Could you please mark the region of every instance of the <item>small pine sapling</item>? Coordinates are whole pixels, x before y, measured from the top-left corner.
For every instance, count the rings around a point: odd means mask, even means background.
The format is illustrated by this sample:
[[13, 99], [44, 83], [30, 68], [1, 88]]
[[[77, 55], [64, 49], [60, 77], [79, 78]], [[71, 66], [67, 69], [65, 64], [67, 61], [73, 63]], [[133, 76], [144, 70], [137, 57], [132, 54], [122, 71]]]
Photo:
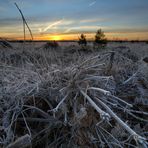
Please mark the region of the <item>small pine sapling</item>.
[[94, 48], [103, 47], [105, 47], [107, 43], [107, 38], [106, 40], [104, 32], [100, 29], [96, 32], [94, 44]]

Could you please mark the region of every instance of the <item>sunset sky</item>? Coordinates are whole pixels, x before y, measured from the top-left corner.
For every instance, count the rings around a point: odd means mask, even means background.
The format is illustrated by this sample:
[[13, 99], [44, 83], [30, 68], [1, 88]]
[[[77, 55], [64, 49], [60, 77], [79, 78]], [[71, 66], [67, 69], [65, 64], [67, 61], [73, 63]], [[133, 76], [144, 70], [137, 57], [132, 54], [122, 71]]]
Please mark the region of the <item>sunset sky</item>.
[[[0, 0], [0, 37], [11, 39], [23, 39], [23, 27], [21, 17], [19, 13], [14, 4], [15, 1], [18, 4], [22, 11], [32, 31], [35, 40], [69, 40], [78, 39], [78, 36], [82, 33], [84, 33], [88, 39], [93, 39], [96, 31], [101, 28], [105, 33], [106, 37], [109, 39], [114, 39], [143, 40], [148, 39], [148, 0]], [[27, 39], [30, 39], [28, 31], [27, 33]]]

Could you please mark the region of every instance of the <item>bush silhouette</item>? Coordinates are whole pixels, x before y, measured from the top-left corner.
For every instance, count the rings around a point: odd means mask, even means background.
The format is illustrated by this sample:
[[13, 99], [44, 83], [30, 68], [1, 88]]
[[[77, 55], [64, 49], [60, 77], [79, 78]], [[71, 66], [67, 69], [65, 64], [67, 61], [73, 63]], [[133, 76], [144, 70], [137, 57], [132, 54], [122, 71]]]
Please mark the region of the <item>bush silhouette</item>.
[[86, 36], [83, 34], [81, 34], [81, 35], [78, 42], [79, 45], [83, 45], [86, 46], [87, 44]]
[[104, 47], [107, 43], [107, 38], [106, 40], [104, 32], [100, 29], [96, 32], [94, 44], [95, 47]]
[[54, 41], [48, 41], [44, 46], [45, 49], [54, 48], [58, 48], [59, 46], [58, 42]]

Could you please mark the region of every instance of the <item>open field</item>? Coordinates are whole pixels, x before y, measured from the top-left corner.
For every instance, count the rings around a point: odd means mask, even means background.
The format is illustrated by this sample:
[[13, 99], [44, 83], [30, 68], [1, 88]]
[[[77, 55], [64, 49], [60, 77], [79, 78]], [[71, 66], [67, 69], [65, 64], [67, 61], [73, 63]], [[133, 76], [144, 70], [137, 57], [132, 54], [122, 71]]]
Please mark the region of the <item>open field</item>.
[[9, 42], [11, 46], [0, 44], [0, 147], [16, 148], [21, 146], [37, 148], [40, 147], [45, 148], [49, 147], [60, 148], [71, 147], [90, 148], [88, 147], [96, 148], [98, 147], [103, 148], [108, 147], [113, 148], [136, 147], [146, 148], [148, 145], [148, 83], [148, 44], [143, 42], [135, 43], [126, 42], [120, 43], [109, 42], [105, 48], [93, 49], [93, 44], [90, 42], [84, 49], [75, 42], [59, 42], [57, 47], [50, 46], [44, 42], [20, 43]]

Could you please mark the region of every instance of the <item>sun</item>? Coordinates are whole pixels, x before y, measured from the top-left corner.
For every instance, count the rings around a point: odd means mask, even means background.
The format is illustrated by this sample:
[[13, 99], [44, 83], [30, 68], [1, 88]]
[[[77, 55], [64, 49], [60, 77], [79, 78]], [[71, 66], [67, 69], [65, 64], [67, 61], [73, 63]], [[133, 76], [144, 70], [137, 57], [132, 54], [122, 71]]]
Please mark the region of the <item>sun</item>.
[[52, 39], [53, 40], [57, 41], [62, 39], [61, 38], [60, 36], [53, 36]]

